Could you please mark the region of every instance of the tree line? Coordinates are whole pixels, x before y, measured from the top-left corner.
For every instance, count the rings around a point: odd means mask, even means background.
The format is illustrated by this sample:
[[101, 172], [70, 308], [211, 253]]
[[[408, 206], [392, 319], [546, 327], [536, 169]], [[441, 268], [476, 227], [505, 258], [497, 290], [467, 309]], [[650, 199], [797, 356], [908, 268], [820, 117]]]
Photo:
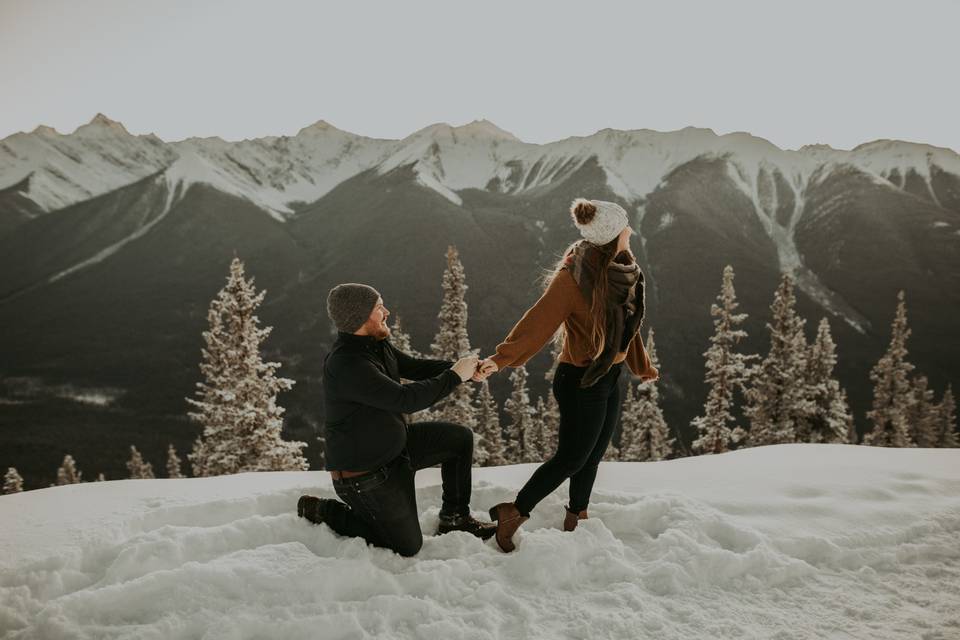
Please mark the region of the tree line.
[[[724, 267], [720, 291], [710, 310], [715, 331], [704, 354], [708, 391], [702, 414], [690, 423], [697, 437], [688, 445], [672, 434], [662, 414], [657, 383], [628, 380], [619, 428], [603, 459], [625, 461], [654, 461], [693, 455], [721, 453], [735, 448], [798, 442], [859, 444], [846, 392], [833, 375], [838, 358], [827, 318], [821, 318], [813, 343], [806, 342], [803, 320], [795, 310], [794, 281], [789, 273], [783, 274], [770, 307], [770, 346], [767, 355], [738, 353], [737, 345], [748, 335], [741, 327], [748, 314], [738, 313], [732, 266]], [[276, 401], [277, 393], [291, 389], [295, 381], [276, 376], [281, 363], [262, 361], [260, 346], [272, 329], [260, 326], [256, 312], [266, 294], [245, 277], [243, 262], [234, 257], [227, 282], [210, 304], [200, 367], [203, 377], [193, 397], [185, 399], [195, 410], [187, 414], [201, 429], [188, 458], [195, 477], [255, 471], [307, 470], [309, 465], [301, 451], [307, 444], [281, 438], [283, 409]], [[552, 392], [531, 401], [526, 367], [516, 368], [509, 376], [513, 389], [503, 405], [505, 424], [488, 382], [461, 385], [438, 405], [410, 416], [414, 421], [445, 420], [468, 426], [475, 434], [475, 464], [487, 466], [544, 461], [556, 450], [560, 413]], [[872, 409], [866, 413], [871, 426], [860, 444], [893, 447], [957, 447], [956, 403], [949, 383], [937, 403], [927, 380], [908, 360], [905, 292], [899, 291], [889, 347], [869, 373], [875, 389]], [[396, 314], [389, 338], [394, 345], [413, 356], [455, 360], [472, 350], [467, 329], [466, 275], [455, 246], [447, 250], [437, 331], [427, 355], [417, 351]], [[152, 467], [132, 445], [128, 477], [136, 479], [155, 478]], [[80, 483], [82, 474], [68, 454], [57, 472], [57, 485]], [[168, 446], [167, 478], [183, 478], [180, 459], [172, 444]], [[23, 491], [23, 481], [12, 466], [4, 476], [3, 494]], [[551, 383], [562, 346], [562, 329], [552, 341], [552, 366], [544, 376]], [[660, 368], [652, 327], [644, 340], [653, 366]], [[738, 425], [734, 413], [738, 405], [748, 424]]]

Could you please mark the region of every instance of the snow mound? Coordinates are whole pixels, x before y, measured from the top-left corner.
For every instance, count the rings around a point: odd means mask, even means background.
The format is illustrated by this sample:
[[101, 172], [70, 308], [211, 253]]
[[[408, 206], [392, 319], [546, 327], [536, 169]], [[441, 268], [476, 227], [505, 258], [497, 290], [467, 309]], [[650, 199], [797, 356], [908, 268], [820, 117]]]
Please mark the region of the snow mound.
[[[434, 537], [440, 498], [438, 469], [417, 473], [421, 525], [427, 535], [421, 553], [407, 559], [295, 517], [296, 498], [304, 492], [334, 497], [325, 472], [245, 474], [207, 479], [118, 481], [60, 487], [0, 497], [0, 637], [7, 638], [708, 638], [954, 638], [960, 636], [960, 450], [899, 450], [837, 445], [785, 445], [658, 463], [603, 463], [587, 520], [573, 534], [560, 531], [566, 486], [540, 503], [518, 535], [518, 551], [508, 555], [463, 532]], [[535, 466], [475, 469], [474, 509], [512, 498]]]

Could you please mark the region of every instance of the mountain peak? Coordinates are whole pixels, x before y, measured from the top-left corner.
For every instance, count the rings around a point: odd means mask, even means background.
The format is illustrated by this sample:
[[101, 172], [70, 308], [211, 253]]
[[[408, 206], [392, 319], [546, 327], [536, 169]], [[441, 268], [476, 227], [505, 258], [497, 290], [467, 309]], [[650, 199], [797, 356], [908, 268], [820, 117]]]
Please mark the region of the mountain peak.
[[88, 124], [78, 127], [75, 133], [84, 130], [91, 129], [96, 130], [105, 129], [116, 132], [125, 134], [129, 134], [124, 125], [111, 119], [102, 113], [97, 113]]
[[323, 119], [315, 121], [314, 123], [300, 129], [297, 134], [298, 136], [302, 134], [319, 134], [332, 131], [341, 131]]
[[800, 147], [798, 150], [802, 152], [807, 151], [813, 152], [820, 151], [834, 151], [834, 148], [828, 144], [822, 143], [815, 143], [811, 144], [807, 144]]
[[38, 125], [30, 134], [46, 136], [59, 135], [55, 128], [45, 125]]
[[458, 132], [477, 136], [478, 137], [486, 137], [514, 141], [519, 141], [519, 139], [511, 133], [504, 130], [488, 120], [484, 119], [479, 119], [453, 129]]
[[510, 133], [498, 127], [488, 120], [481, 119], [459, 126], [453, 126], [445, 122], [435, 123], [421, 129], [408, 136], [408, 139], [454, 135], [479, 139], [512, 141], [519, 142], [520, 140]]

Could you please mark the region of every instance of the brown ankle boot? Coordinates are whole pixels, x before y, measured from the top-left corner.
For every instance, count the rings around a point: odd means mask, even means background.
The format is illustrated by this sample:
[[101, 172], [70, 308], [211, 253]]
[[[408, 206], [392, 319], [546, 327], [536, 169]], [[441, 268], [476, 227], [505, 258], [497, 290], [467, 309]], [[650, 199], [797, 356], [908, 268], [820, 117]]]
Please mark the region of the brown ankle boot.
[[569, 510], [569, 508], [566, 508], [566, 513], [563, 524], [563, 530], [568, 532], [572, 531], [576, 528], [579, 521], [588, 518], [587, 510], [583, 510], [578, 513]]
[[497, 522], [496, 539], [498, 546], [505, 552], [510, 552], [514, 550], [515, 546], [511, 539], [517, 530], [529, 517], [521, 515], [515, 504], [511, 502], [497, 504], [489, 510], [490, 519]]

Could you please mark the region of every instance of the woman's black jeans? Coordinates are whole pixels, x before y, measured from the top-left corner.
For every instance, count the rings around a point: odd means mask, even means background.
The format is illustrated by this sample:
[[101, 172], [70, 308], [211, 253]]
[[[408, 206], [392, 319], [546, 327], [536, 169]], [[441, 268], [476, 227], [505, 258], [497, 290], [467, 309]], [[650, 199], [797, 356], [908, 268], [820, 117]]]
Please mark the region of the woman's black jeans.
[[337, 534], [364, 538], [369, 544], [390, 549], [404, 556], [412, 556], [420, 550], [423, 541], [416, 501], [414, 472], [441, 463], [443, 515], [469, 514], [473, 452], [473, 432], [460, 425], [444, 422], [423, 422], [408, 425], [406, 449], [386, 465], [361, 476], [333, 481], [335, 491], [343, 503], [333, 502], [325, 515], [325, 521]]
[[587, 508], [600, 461], [609, 444], [621, 412], [621, 391], [618, 383], [623, 363], [617, 363], [591, 387], [580, 389], [579, 383], [586, 368], [563, 362], [558, 364], [553, 381], [553, 393], [559, 405], [560, 417], [557, 452], [538, 468], [518, 493], [515, 503], [521, 514], [527, 515], [545, 497], [570, 478], [568, 509], [578, 512]]

